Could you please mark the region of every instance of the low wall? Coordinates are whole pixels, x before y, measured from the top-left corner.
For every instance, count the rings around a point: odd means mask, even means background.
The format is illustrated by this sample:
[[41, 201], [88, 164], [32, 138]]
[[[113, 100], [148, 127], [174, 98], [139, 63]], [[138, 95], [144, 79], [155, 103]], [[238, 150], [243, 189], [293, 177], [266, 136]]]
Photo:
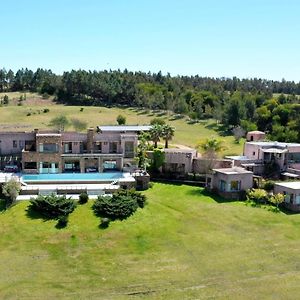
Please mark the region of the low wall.
[[212, 162], [209, 160], [202, 158], [194, 158], [193, 161], [193, 165], [192, 170], [193, 168], [193, 173], [198, 173], [205, 174], [207, 170], [207, 167], [210, 166], [213, 168], [230, 168], [232, 165], [232, 161], [227, 159], [219, 159]]

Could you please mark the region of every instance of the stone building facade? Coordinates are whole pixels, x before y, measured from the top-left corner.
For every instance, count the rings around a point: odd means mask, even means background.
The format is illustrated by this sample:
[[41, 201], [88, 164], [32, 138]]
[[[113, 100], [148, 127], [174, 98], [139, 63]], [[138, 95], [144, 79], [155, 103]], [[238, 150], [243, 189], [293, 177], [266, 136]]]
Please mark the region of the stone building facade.
[[[138, 140], [138, 132], [150, 130], [150, 126], [100, 126], [96, 129], [88, 128], [87, 133], [69, 132], [40, 131], [17, 133], [0, 133], [0, 154], [6, 157], [13, 155], [19, 157], [20, 167], [24, 173], [36, 173], [87, 172], [103, 172], [107, 170], [117, 170], [121, 171], [125, 167], [128, 171], [136, 165], [135, 157]], [[17, 160], [11, 162], [9, 163], [17, 163]]]

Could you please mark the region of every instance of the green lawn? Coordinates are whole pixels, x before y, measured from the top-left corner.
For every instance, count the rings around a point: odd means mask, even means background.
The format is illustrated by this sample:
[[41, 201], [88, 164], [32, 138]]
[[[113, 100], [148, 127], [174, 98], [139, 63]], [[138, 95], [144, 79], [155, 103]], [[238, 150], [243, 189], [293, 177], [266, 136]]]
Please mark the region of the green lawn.
[[91, 203], [78, 207], [71, 215], [68, 227], [64, 229], [55, 229], [55, 221], [45, 221], [27, 216], [26, 209], [28, 202], [23, 202], [0, 214], [0, 299], [141, 299], [297, 299], [300, 294], [300, 287], [298, 283], [300, 279], [300, 216], [275, 213], [259, 208], [250, 207], [240, 202], [223, 203], [203, 194], [203, 190], [197, 187], [155, 184], [153, 188], [145, 192], [148, 197], [148, 204], [143, 210], [139, 209], [135, 215], [124, 221], [113, 222], [108, 229], [98, 229], [99, 219], [95, 217], [90, 209]]
[[[135, 124], [149, 124], [150, 120], [158, 115], [150, 111], [147, 111], [115, 107], [111, 108], [104, 107], [79, 106], [70, 106], [58, 105], [50, 100], [42, 99], [39, 95], [27, 93], [27, 101], [23, 101], [23, 106], [18, 106], [14, 104], [7, 106], [0, 107], [0, 131], [6, 131], [10, 130], [17, 131], [31, 130], [35, 128], [45, 129], [49, 128], [49, 123], [52, 118], [59, 115], [66, 115], [69, 119], [77, 118], [88, 123], [88, 126], [94, 127], [98, 125], [109, 125], [116, 124], [116, 119], [119, 114], [124, 114], [127, 119], [127, 124], [137, 125]], [[171, 144], [182, 144], [187, 146], [194, 147], [199, 141], [212, 136], [220, 137], [223, 141], [226, 148], [223, 154], [241, 154], [243, 150], [243, 141], [239, 144], [235, 143], [233, 136], [221, 136], [217, 130], [218, 128], [214, 120], [210, 120], [195, 124], [188, 124], [186, 119], [172, 120], [170, 114], [161, 116], [176, 129], [174, 138]], [[10, 98], [18, 97], [17, 93], [7, 93]], [[46, 107], [51, 111], [47, 113], [42, 112]], [[80, 107], [84, 108], [81, 113]], [[72, 128], [67, 129], [72, 130]]]

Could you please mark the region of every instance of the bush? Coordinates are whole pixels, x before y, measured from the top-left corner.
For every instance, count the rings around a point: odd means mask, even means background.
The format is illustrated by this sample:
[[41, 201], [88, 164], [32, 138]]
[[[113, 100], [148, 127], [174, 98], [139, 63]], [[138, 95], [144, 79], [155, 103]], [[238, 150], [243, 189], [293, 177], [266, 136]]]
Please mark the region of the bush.
[[49, 99], [50, 95], [47, 93], [43, 93], [42, 96], [43, 99]]
[[194, 181], [192, 180], [196, 180], [195, 179], [194, 173], [188, 173], [187, 176], [187, 180]]
[[246, 196], [248, 201], [252, 201], [256, 203], [266, 203], [268, 199], [268, 196], [266, 191], [262, 189], [250, 189], [249, 191], [248, 189]]
[[133, 190], [120, 190], [112, 195], [112, 197], [103, 196], [99, 196], [92, 207], [94, 214], [103, 218], [108, 218], [111, 220], [119, 219], [121, 220], [125, 219], [131, 215], [136, 211], [138, 207], [144, 207], [146, 201], [146, 197], [140, 193]]
[[16, 201], [17, 197], [18, 196], [21, 189], [21, 183], [13, 178], [3, 184], [2, 189], [2, 193], [8, 198], [4, 199], [6, 200], [6, 207], [8, 207], [14, 203]]
[[63, 228], [67, 226], [68, 222], [68, 215], [63, 215], [59, 217], [58, 216], [58, 220], [57, 227], [59, 228]]
[[101, 220], [100, 227], [103, 228], [108, 228], [110, 223], [110, 219], [108, 218], [101, 218]]
[[45, 217], [49, 219], [58, 219], [63, 216], [67, 216], [72, 212], [73, 212], [76, 206], [76, 205], [75, 201], [70, 198], [66, 198], [66, 196], [58, 196], [54, 194], [50, 194], [52, 195], [40, 195], [35, 199], [31, 199], [29, 208], [41, 214]]
[[80, 109], [80, 112], [83, 112], [84, 108], [82, 106]]
[[50, 110], [47, 108], [46, 107], [43, 111], [43, 113], [48, 113]]
[[26, 116], [31, 116], [31, 113], [29, 111]]
[[151, 118], [150, 125], [165, 125], [166, 123], [164, 119], [160, 118], [153, 118], [152, 120]]
[[125, 125], [126, 123], [126, 117], [122, 115], [118, 115], [117, 120], [116, 118], [118, 125]]
[[79, 196], [79, 204], [84, 204], [88, 202], [89, 198], [88, 194], [86, 193], [81, 193]]
[[275, 182], [270, 180], [268, 182], [267, 180], [264, 184], [264, 189], [269, 192], [270, 190], [271, 192], [274, 188]]

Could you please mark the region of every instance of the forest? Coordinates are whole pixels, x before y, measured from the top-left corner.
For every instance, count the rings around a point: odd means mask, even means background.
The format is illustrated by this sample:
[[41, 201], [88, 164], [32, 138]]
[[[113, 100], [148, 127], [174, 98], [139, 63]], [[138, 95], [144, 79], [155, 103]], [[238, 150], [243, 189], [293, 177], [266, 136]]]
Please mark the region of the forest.
[[[229, 132], [237, 128], [247, 131], [256, 129], [266, 131], [273, 140], [289, 142], [295, 142], [300, 141], [300, 101], [298, 95], [300, 95], [300, 83], [285, 80], [277, 81], [255, 78], [251, 79], [227, 78], [214, 78], [197, 76], [171, 76], [170, 74], [137, 72], [114, 70], [95, 71], [75, 70], [58, 75], [50, 70], [38, 68], [35, 72], [24, 67], [16, 72], [2, 68], [0, 72], [0, 92], [27, 91], [39, 93], [45, 97], [53, 96], [56, 102], [71, 105], [118, 106], [122, 105], [155, 110], [168, 110], [180, 115], [188, 115], [192, 122], [197, 122], [202, 119], [215, 118]], [[1, 100], [1, 105], [5, 105], [8, 101], [3, 101], [5, 96]]]

